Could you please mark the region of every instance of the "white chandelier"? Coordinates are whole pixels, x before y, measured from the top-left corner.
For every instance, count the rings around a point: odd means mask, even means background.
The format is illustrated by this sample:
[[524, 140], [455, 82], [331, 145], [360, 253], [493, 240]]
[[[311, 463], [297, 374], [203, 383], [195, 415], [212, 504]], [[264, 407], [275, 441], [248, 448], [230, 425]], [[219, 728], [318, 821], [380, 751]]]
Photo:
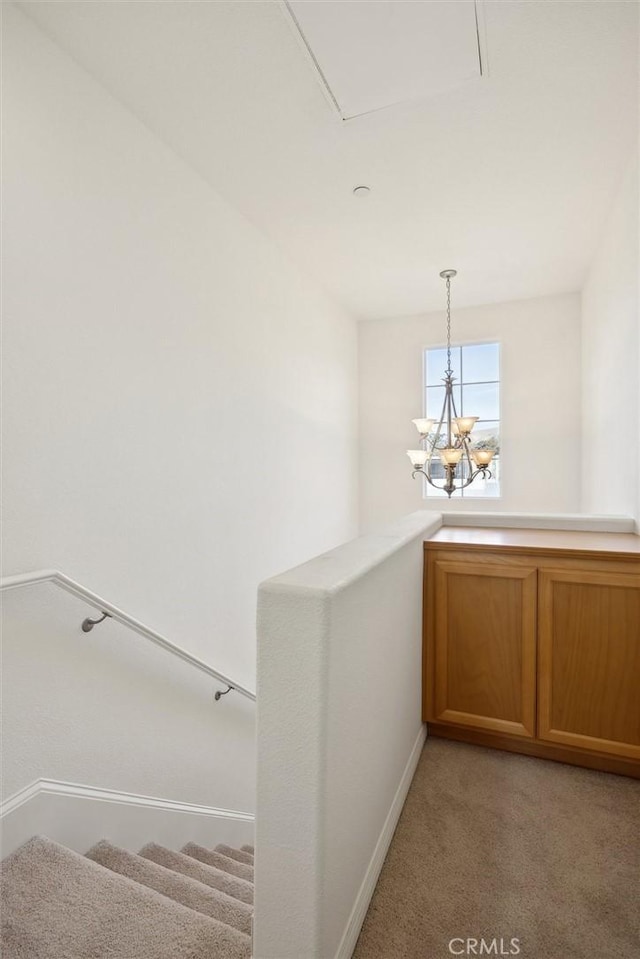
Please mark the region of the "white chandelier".
[[[450, 499], [453, 492], [468, 487], [480, 474], [484, 480], [492, 476], [489, 468], [494, 454], [493, 450], [471, 448], [471, 433], [477, 421], [478, 416], [458, 416], [453, 395], [454, 378], [451, 363], [451, 320], [450, 291], [451, 279], [458, 271], [450, 269], [442, 271], [439, 275], [446, 280], [447, 300], [447, 367], [443, 381], [445, 386], [445, 396], [442, 410], [439, 420], [422, 418], [412, 420], [420, 435], [421, 449], [407, 451], [413, 467], [412, 477], [421, 475], [436, 489], [444, 490]], [[445, 475], [443, 484], [435, 483], [433, 464], [441, 461]]]

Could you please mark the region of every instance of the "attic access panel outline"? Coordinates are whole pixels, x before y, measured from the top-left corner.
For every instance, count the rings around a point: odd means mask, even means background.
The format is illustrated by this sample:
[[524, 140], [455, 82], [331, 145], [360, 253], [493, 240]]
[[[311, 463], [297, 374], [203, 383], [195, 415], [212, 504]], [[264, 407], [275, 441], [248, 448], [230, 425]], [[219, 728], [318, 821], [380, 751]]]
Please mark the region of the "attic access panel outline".
[[487, 74], [483, 0], [431, 0], [420, 3], [413, 0], [378, 0], [372, 3], [323, 0], [281, 0], [280, 6], [303, 49], [329, 102], [342, 120], [346, 121], [403, 103], [441, 94]]

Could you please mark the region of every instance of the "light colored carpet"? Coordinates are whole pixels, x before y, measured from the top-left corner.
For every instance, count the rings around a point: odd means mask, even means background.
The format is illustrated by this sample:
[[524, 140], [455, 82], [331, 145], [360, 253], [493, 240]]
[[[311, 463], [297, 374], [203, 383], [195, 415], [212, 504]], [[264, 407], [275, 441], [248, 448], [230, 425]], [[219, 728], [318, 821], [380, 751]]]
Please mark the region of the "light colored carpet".
[[231, 875], [227, 872], [205, 864], [183, 853], [177, 852], [151, 842], [140, 850], [140, 855], [157, 863], [223, 892], [245, 903], [253, 904], [253, 886], [251, 882]]
[[[199, 883], [180, 875], [173, 887], [170, 879], [152, 871], [162, 868], [103, 842], [91, 851], [90, 859], [45, 838], [35, 837], [14, 852], [2, 864], [2, 923], [1, 952], [3, 959], [251, 959], [251, 940], [248, 934], [219, 919], [203, 914], [203, 896], [214, 895], [214, 889], [205, 885], [197, 891]], [[236, 903], [246, 929], [246, 903]], [[182, 904], [189, 895], [195, 908]], [[188, 893], [181, 880], [193, 884]], [[182, 902], [173, 898], [177, 889]]]
[[480, 940], [498, 940], [493, 955], [511, 950], [510, 939], [519, 938], [520, 959], [640, 959], [640, 781], [494, 750], [432, 738], [427, 741], [352, 959], [448, 959], [464, 947], [459, 940], [477, 940], [476, 950], [459, 955], [480, 955]]
[[251, 906], [194, 879], [183, 875], [147, 859], [110, 844], [106, 841], [102, 841], [88, 851], [87, 857], [107, 868], [157, 891], [181, 904], [225, 923], [250, 936], [253, 910]]
[[239, 862], [220, 853], [191, 842], [185, 845], [181, 850], [184, 854], [223, 871], [227, 872], [236, 877], [237, 877], [253, 883], [254, 871], [253, 867]]
[[234, 848], [224, 844], [219, 844], [215, 846], [214, 851], [222, 854], [229, 858], [235, 859], [239, 862], [249, 865], [253, 867], [254, 863], [254, 855], [246, 851], [234, 849]]

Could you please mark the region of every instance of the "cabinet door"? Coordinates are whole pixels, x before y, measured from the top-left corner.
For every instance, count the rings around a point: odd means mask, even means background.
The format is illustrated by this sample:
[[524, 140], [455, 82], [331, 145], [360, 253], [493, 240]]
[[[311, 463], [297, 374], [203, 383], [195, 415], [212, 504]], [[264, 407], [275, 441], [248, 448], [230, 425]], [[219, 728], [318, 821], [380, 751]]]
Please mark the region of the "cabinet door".
[[541, 569], [539, 573], [539, 674], [538, 735], [540, 739], [630, 758], [640, 758], [640, 573], [612, 572], [563, 569]]
[[434, 699], [431, 720], [532, 738], [535, 731], [536, 614], [536, 569], [522, 566], [494, 565], [481, 562], [453, 562], [436, 560], [433, 579], [435, 607], [434, 638]]

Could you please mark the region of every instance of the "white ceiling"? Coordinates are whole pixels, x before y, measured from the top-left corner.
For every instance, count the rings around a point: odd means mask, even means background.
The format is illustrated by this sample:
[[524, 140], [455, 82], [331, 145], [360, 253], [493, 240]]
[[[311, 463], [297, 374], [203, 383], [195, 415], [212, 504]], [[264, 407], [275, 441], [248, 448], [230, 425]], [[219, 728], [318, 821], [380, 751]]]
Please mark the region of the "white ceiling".
[[288, 13], [335, 108], [342, 119], [350, 119], [399, 103], [444, 92], [482, 74], [477, 11], [475, 0], [453, 3], [448, 0], [432, 0], [428, 3], [375, 1], [367, 3], [357, 2], [330, 3], [284, 0], [283, 7]]
[[[621, 0], [530, 0], [486, 0], [482, 5], [489, 74], [438, 92], [436, 77], [425, 96], [343, 122], [330, 102], [282, 4], [275, 2], [127, 2], [63, 2], [21, 2], [22, 9], [222, 194], [360, 317], [394, 316], [442, 307], [441, 269], [454, 266], [459, 272], [453, 297], [456, 305], [507, 300], [581, 289], [610, 201], [638, 135], [638, 4]], [[324, 7], [357, 6], [361, 15], [373, 2], [310, 2], [318, 19]], [[356, 184], [369, 184], [371, 192], [365, 200], [351, 195]], [[452, 59], [461, 39], [454, 30], [450, 40]], [[352, 67], [357, 73], [364, 58], [356, 52]]]

